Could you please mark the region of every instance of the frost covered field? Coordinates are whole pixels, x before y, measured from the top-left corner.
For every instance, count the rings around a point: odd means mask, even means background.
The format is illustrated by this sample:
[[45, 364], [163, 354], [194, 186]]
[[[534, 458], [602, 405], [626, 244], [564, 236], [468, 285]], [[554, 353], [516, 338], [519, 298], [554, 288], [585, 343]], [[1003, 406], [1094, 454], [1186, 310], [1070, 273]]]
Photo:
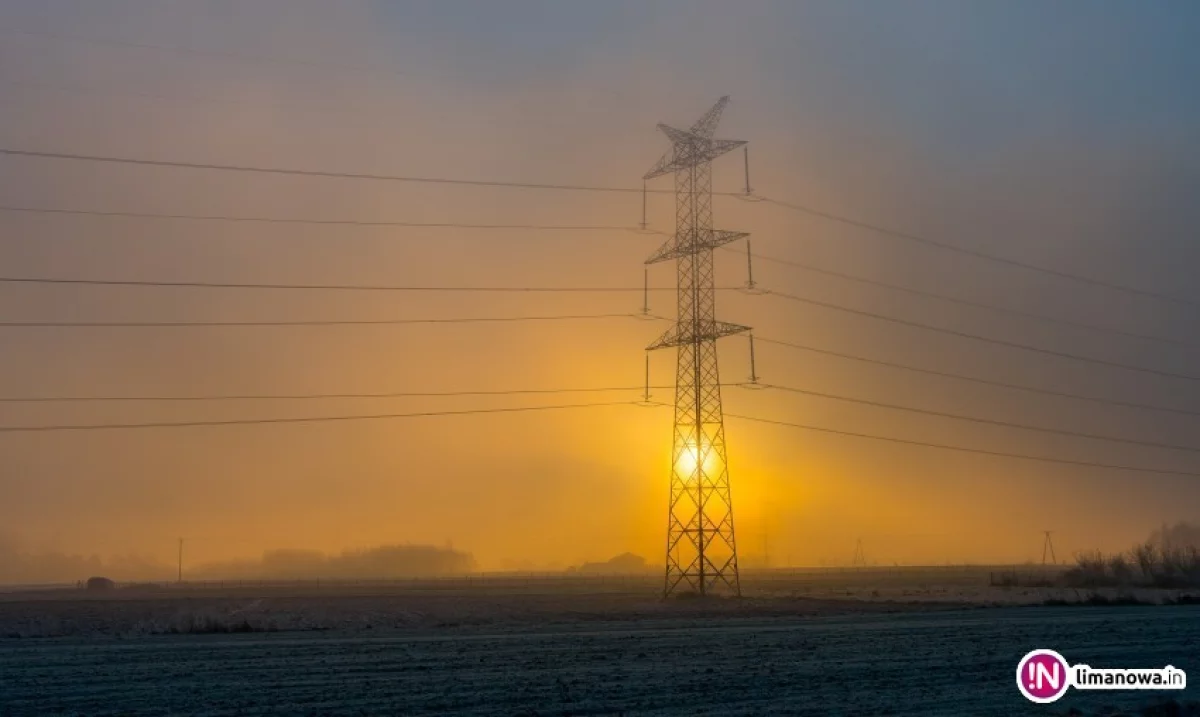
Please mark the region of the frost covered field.
[[[460, 590], [338, 588], [123, 591], [95, 597], [74, 590], [0, 595], [0, 715], [312, 714], [317, 715], [469, 714], [486, 715], [712, 714], [983, 715], [1067, 714], [1073, 707], [1087, 714], [1138, 713], [1163, 698], [1145, 693], [1071, 693], [1051, 707], [1026, 703], [1013, 685], [1017, 660], [1032, 647], [1056, 648], [1070, 661], [1115, 667], [1178, 666], [1200, 681], [1200, 607], [980, 607], [936, 596], [928, 602], [767, 594], [739, 601], [659, 601], [645, 591], [593, 593], [499, 589], [477, 586]], [[1173, 697], [1181, 704], [1200, 699], [1195, 687]]]

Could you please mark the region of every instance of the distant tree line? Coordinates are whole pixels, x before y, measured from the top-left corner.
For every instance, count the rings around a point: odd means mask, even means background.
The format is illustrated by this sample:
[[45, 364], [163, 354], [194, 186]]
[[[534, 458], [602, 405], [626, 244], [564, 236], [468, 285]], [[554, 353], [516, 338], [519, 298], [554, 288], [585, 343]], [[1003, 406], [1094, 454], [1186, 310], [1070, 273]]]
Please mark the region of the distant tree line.
[[425, 545], [386, 545], [362, 550], [348, 550], [336, 555], [328, 555], [319, 551], [290, 549], [266, 551], [260, 560], [231, 561], [212, 563], [192, 568], [187, 574], [192, 579], [302, 579], [315, 578], [344, 579], [378, 579], [462, 574], [474, 571], [477, 566], [471, 554], [451, 549]]
[[[344, 551], [339, 554], [327, 554], [317, 551], [288, 549], [267, 551], [258, 559], [223, 561], [184, 567], [184, 580], [261, 579], [380, 579], [464, 574], [476, 570], [476, 564], [472, 554], [447, 548], [423, 545], [385, 545], [366, 549]], [[52, 551], [38, 552], [21, 550], [16, 541], [0, 536], [0, 585], [75, 584], [93, 577], [104, 577], [120, 582], [145, 581], [168, 582], [176, 579], [176, 565], [134, 556], [103, 559], [96, 555], [85, 556]]]
[[1065, 572], [1063, 577], [1069, 586], [1083, 587], [1145, 586], [1165, 588], [1200, 587], [1200, 527], [1185, 523], [1156, 530], [1144, 543], [1133, 546], [1129, 551], [1107, 555], [1097, 551], [1085, 551], [1076, 555], [1076, 565]]

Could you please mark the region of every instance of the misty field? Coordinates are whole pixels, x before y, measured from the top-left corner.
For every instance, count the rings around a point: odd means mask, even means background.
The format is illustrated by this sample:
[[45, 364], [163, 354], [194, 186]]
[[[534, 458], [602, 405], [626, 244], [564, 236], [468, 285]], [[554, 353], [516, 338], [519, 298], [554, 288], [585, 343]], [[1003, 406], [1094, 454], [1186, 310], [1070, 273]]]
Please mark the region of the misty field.
[[[971, 715], [1066, 714], [1072, 707], [1086, 714], [1140, 714], [1165, 696], [1142, 693], [1070, 693], [1054, 706], [1040, 707], [1023, 701], [1012, 682], [1017, 660], [1032, 647], [1052, 647], [1072, 660], [1099, 666], [1178, 666], [1195, 674], [1200, 641], [1200, 606], [1085, 607], [985, 606], [945, 596], [966, 593], [953, 585], [932, 600], [873, 598], [878, 589], [849, 588], [861, 597], [822, 597], [766, 591], [742, 600], [659, 600], [640, 585], [603, 592], [540, 588], [519, 583], [453, 586], [310, 586], [306, 589], [256, 586], [168, 590], [119, 590], [100, 596], [69, 590], [0, 594], [0, 715], [310, 714], [315, 715], [471, 714], [478, 715], [726, 714]], [[1171, 696], [1182, 704], [1197, 698], [1195, 688]]]

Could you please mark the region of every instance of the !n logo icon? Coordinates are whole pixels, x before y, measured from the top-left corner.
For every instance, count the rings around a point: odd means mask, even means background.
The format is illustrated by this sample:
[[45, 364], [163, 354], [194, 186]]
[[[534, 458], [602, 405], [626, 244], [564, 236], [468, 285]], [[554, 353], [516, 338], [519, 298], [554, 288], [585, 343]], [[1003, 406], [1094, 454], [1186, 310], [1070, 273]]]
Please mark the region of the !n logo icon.
[[1034, 703], [1048, 703], [1056, 701], [1065, 693], [1069, 686], [1069, 663], [1056, 651], [1045, 649], [1037, 649], [1026, 654], [1018, 664], [1016, 675], [1017, 686], [1025, 697]]

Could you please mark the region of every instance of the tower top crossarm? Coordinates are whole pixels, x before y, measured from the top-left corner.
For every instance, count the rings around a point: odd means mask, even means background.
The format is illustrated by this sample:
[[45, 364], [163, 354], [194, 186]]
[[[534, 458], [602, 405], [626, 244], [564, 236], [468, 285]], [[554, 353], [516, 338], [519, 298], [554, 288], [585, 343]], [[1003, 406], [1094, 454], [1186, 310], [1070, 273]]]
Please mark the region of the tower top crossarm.
[[690, 133], [707, 138], [712, 137], [719, 122], [722, 114], [730, 99], [728, 95], [724, 95], [689, 128]]
[[723, 97], [686, 131], [661, 123], [657, 126], [672, 142], [672, 146], [643, 178], [647, 180], [707, 162], [747, 142], [740, 140], [713, 139], [714, 132], [729, 98]]

